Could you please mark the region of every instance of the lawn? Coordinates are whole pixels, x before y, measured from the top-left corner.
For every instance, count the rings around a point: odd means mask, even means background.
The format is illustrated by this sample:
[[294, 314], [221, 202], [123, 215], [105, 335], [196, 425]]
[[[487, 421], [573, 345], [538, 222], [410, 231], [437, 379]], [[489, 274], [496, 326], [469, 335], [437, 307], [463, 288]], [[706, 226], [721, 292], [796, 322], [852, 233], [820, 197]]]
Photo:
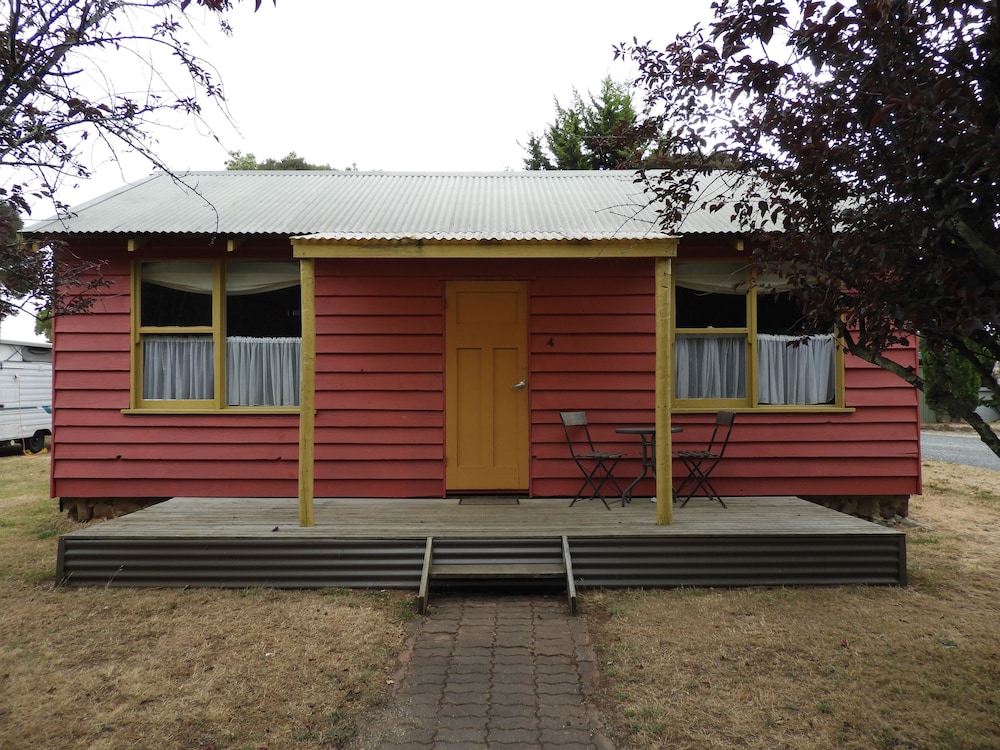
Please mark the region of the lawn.
[[354, 734], [361, 718], [387, 696], [412, 611], [412, 594], [378, 592], [171, 589], [151, 590], [54, 588], [56, 536], [75, 526], [59, 516], [55, 502], [48, 499], [48, 453], [22, 457], [9, 451], [0, 457], [0, 674], [0, 750], [35, 748], [238, 750], [341, 747]]
[[[910, 586], [904, 589], [857, 587], [585, 592], [581, 599], [601, 668], [598, 694], [593, 696], [621, 750], [655, 748], [809, 748], [983, 749], [1000, 747], [1000, 472], [979, 472], [926, 461], [925, 496], [911, 500], [912, 525], [907, 526]], [[48, 497], [48, 453], [28, 457], [7, 451], [0, 462], [0, 749], [43, 748], [242, 750], [343, 747], [386, 700], [413, 617], [413, 592], [53, 588], [57, 534], [72, 528]]]
[[1000, 747], [1000, 471], [979, 471], [937, 462], [924, 462], [925, 496], [912, 498], [908, 539], [908, 588], [835, 587], [603, 592], [586, 597], [587, 616], [603, 674], [597, 704], [606, 710], [620, 749], [844, 749], [983, 750]]

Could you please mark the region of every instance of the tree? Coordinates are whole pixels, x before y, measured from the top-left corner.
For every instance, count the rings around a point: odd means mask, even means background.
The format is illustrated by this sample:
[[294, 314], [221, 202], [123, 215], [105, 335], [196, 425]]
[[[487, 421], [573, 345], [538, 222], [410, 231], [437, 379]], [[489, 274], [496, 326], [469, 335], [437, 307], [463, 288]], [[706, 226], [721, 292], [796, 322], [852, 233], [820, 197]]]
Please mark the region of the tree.
[[979, 389], [982, 382], [982, 377], [969, 360], [950, 349], [933, 350], [925, 347], [922, 353], [922, 376], [924, 380], [924, 392], [927, 405], [937, 414], [950, 415], [950, 410], [957, 401], [970, 410], [979, 407]]
[[[16, 300], [29, 296], [38, 310], [48, 305], [53, 314], [86, 308], [88, 287], [101, 284], [92, 267], [73, 263], [68, 254], [58, 263], [50, 251], [25, 247], [16, 240], [19, 223], [10, 218], [28, 210], [31, 199], [51, 199], [58, 213], [67, 209], [55, 197], [63, 179], [89, 177], [86, 145], [95, 141], [104, 144], [114, 157], [120, 150], [141, 153], [155, 166], [170, 171], [158, 160], [147, 129], [162, 115], [174, 112], [196, 117], [202, 112], [203, 100], [220, 101], [224, 94], [210, 67], [191, 51], [186, 39], [188, 16], [193, 0], [14, 0], [6, 3], [0, 37], [0, 165], [14, 174], [0, 185], [0, 236], [4, 239], [0, 265], [0, 318], [24, 306]], [[218, 19], [224, 31], [230, 31], [225, 15], [233, 6], [232, 0], [197, 0], [192, 4]], [[132, 86], [115, 86], [115, 77], [128, 77], [141, 66], [149, 88], [137, 94]], [[177, 88], [164, 72], [169, 60], [192, 82], [187, 90]], [[109, 73], [107, 56], [119, 64]], [[254, 0], [256, 10], [263, 0]]]
[[[55, 251], [57, 242], [41, 248], [25, 245], [18, 235], [24, 223], [13, 203], [0, 201], [0, 319], [27, 309], [33, 303], [36, 320], [36, 333], [43, 333], [51, 339], [51, 318], [55, 310], [63, 314], [87, 309], [91, 304], [90, 292], [105, 284], [99, 273], [101, 262], [75, 260], [67, 251], [58, 260]], [[48, 331], [43, 331], [43, 321], [47, 321]]]
[[[636, 133], [668, 132], [668, 149], [688, 156], [681, 169], [641, 174], [668, 230], [692, 207], [731, 211], [755, 240], [754, 262], [764, 270], [781, 270], [796, 287], [808, 320], [816, 326], [833, 318], [847, 350], [923, 389], [926, 384], [917, 371], [894, 363], [889, 348], [919, 333], [932, 352], [948, 351], [967, 361], [999, 398], [1000, 387], [991, 372], [1000, 355], [1000, 36], [996, 0], [860, 0], [852, 5], [822, 0], [801, 0], [791, 9], [787, 0], [718, 0], [710, 28], [694, 27], [661, 50], [634, 40], [615, 49], [639, 65], [638, 87], [643, 90], [643, 116]], [[999, 456], [1000, 440], [968, 403], [946, 391], [939, 396], [948, 412], [968, 422]], [[739, 168], [726, 174], [731, 190], [708, 195], [697, 188], [710, 182], [711, 160], [721, 154]]]
[[306, 162], [304, 158], [297, 155], [295, 151], [290, 151], [285, 157], [280, 160], [269, 158], [260, 163], [252, 152], [245, 155], [238, 151], [230, 152], [230, 159], [225, 162], [226, 170], [231, 171], [274, 170], [293, 171], [330, 170], [330, 165], [316, 165]]
[[636, 116], [629, 88], [607, 77], [602, 81], [600, 93], [596, 96], [589, 94], [586, 102], [574, 88], [572, 104], [566, 109], [555, 99], [556, 116], [542, 136], [535, 133], [529, 133], [524, 162], [525, 170], [615, 169], [635, 163], [635, 140], [626, 137], [631, 131]]

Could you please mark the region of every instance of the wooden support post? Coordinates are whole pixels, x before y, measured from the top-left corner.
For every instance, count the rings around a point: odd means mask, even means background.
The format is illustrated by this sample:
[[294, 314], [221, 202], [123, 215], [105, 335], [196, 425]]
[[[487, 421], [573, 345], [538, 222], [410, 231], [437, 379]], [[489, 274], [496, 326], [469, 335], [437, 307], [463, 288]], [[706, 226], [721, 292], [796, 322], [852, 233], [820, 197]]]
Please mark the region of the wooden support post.
[[313, 259], [300, 259], [301, 296], [301, 328], [302, 346], [298, 475], [299, 518], [300, 527], [312, 527], [314, 523], [314, 458], [315, 402], [316, 338], [315, 309], [315, 271]]
[[145, 247], [149, 242], [149, 237], [134, 237], [132, 238], [128, 238], [127, 243], [127, 250], [129, 253], [133, 253]]
[[655, 423], [656, 433], [655, 456], [656, 480], [656, 525], [671, 525], [673, 521], [672, 457], [671, 413], [673, 376], [671, 342], [669, 333], [672, 329], [673, 300], [672, 279], [672, 260], [668, 258], [658, 258], [655, 263], [656, 352], [655, 357]]

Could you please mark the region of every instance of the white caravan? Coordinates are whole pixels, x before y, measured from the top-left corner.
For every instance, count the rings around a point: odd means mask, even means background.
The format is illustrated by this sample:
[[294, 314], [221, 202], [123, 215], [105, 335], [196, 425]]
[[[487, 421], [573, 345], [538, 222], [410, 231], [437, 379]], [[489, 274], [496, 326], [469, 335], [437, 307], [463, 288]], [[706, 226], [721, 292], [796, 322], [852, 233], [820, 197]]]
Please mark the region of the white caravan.
[[52, 425], [52, 344], [0, 341], [0, 444], [21, 443], [25, 450], [36, 453], [44, 449], [46, 436], [51, 435]]

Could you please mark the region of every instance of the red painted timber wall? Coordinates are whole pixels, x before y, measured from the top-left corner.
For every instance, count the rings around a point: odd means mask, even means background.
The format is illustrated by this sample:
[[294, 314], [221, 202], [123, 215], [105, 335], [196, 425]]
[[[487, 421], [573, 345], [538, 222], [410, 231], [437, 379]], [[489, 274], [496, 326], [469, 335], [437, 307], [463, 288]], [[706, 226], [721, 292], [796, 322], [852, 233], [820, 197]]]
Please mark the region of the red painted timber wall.
[[[447, 279], [521, 279], [529, 281], [529, 348], [531, 423], [531, 495], [566, 496], [578, 487], [577, 469], [568, 458], [558, 411], [587, 409], [597, 441], [630, 453], [617, 472], [624, 481], [638, 473], [638, 442], [613, 431], [617, 425], [650, 423], [653, 409], [654, 297], [651, 260], [541, 261], [317, 260], [317, 353], [316, 495], [347, 497], [440, 496], [444, 495], [443, 290]], [[90, 314], [63, 318], [56, 323], [53, 495], [67, 497], [292, 496], [296, 495], [298, 417], [278, 415], [145, 415], [120, 413], [128, 406], [129, 368], [128, 262], [119, 256], [104, 272], [112, 281]], [[739, 413], [728, 458], [716, 471], [718, 489], [725, 495], [783, 495], [912, 494], [920, 491], [918, 406], [915, 392], [891, 375], [849, 357], [846, 369], [848, 413]], [[685, 427], [674, 443], [693, 448], [706, 438], [713, 415], [678, 414], [674, 422]], [[240, 252], [287, 258], [283, 245], [261, 244]], [[144, 257], [181, 257], [169, 247], [144, 249]], [[896, 355], [915, 365], [916, 354], [911, 348]], [[651, 481], [636, 492], [652, 493]], [[220, 251], [201, 247], [202, 257]]]
[[[126, 257], [124, 238], [101, 242], [73, 241], [73, 251], [85, 258], [111, 259], [101, 272], [111, 286], [101, 289], [90, 313], [55, 318], [54, 325], [53, 386], [54, 390], [52, 496], [67, 498], [152, 498], [178, 496], [293, 496], [297, 495], [298, 415], [207, 414], [122, 414], [129, 407], [130, 369], [130, 257]], [[225, 257], [225, 242], [193, 244], [191, 240], [153, 240], [138, 252], [138, 259]], [[259, 240], [246, 242], [240, 249], [241, 257], [291, 257], [286, 239], [275, 245]]]

